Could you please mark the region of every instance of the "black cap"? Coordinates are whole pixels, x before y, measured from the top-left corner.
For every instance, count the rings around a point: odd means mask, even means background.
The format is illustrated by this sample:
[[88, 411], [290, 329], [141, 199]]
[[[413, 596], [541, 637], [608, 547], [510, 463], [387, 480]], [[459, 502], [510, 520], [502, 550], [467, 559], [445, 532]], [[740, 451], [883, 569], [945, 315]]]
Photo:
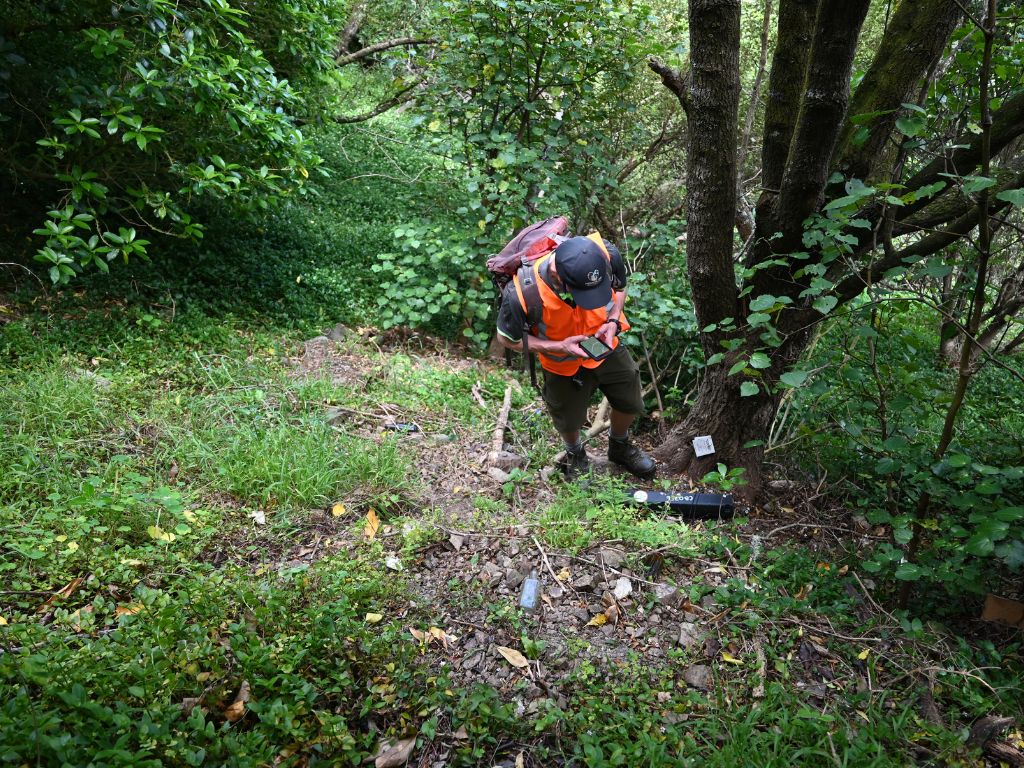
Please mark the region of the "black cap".
[[555, 263], [558, 276], [567, 287], [576, 305], [581, 308], [591, 310], [606, 306], [612, 300], [612, 290], [608, 262], [599, 246], [588, 237], [578, 236], [564, 241], [555, 249]]

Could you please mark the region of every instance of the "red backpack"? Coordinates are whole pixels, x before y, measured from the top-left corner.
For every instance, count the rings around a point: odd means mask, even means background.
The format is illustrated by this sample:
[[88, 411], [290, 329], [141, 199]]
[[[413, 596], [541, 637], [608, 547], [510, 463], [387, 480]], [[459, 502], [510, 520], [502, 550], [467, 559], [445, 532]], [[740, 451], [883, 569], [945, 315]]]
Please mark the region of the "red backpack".
[[520, 272], [520, 282], [527, 305], [528, 326], [536, 325], [540, 320], [541, 302], [538, 290], [529, 267], [537, 260], [549, 253], [561, 242], [568, 237], [568, 220], [563, 216], [557, 216], [532, 224], [520, 230], [512, 240], [507, 243], [499, 253], [490, 257], [487, 262], [487, 267], [500, 295], [515, 275]]
[[[523, 332], [523, 351], [524, 365], [528, 368], [532, 384], [538, 387], [532, 357], [529, 352], [528, 339], [531, 328], [539, 324], [542, 318], [543, 306], [531, 266], [535, 261], [553, 251], [568, 235], [568, 220], [563, 216], [557, 216], [532, 224], [519, 231], [513, 239], [497, 254], [490, 257], [487, 262], [487, 267], [498, 292], [499, 303], [505, 288], [517, 273], [526, 305], [526, 320]], [[511, 364], [510, 351], [506, 349], [506, 363]]]

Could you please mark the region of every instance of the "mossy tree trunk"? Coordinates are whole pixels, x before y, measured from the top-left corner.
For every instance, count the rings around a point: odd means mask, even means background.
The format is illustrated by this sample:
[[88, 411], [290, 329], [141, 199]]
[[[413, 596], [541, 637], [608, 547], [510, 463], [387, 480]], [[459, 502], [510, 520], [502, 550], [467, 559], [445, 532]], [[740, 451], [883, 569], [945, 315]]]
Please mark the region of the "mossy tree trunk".
[[[800, 360], [822, 315], [804, 293], [813, 278], [798, 271], [807, 262], [792, 255], [804, 250], [804, 221], [843, 191], [830, 188], [829, 179], [837, 169], [847, 178], [870, 179], [875, 172], [915, 190], [935, 181], [952, 160], [960, 174], [970, 173], [982, 159], [980, 142], [966, 135], [950, 153], [904, 179], [900, 162], [881, 167], [902, 103], [911, 101], [935, 67], [962, 13], [956, 0], [924, 0], [899, 4], [865, 77], [851, 97], [849, 86], [854, 52], [869, 0], [783, 0], [779, 6], [777, 40], [769, 80], [762, 146], [762, 192], [757, 203], [755, 237], [744, 261], [749, 277], [737, 285], [733, 249], [736, 155], [730, 139], [737, 136], [739, 0], [695, 1], [690, 4], [692, 86], [686, 91], [689, 122], [688, 213], [688, 270], [703, 349], [708, 359], [727, 349], [724, 359], [709, 366], [689, 415], [671, 431], [658, 456], [672, 470], [698, 478], [718, 463], [746, 469], [748, 497], [758, 493], [764, 445], [780, 401], [779, 378]], [[869, 226], [848, 232], [854, 243], [851, 256], [829, 266], [826, 275], [838, 306], [850, 301], [905, 257], [933, 254], [970, 232], [978, 220], [977, 208], [940, 203], [932, 208], [930, 198], [895, 212], [872, 202], [857, 213]], [[1024, 132], [1024, 94], [1008, 98], [994, 117], [991, 134], [992, 152], [997, 152]], [[774, 344], [766, 346], [762, 328], [747, 324], [752, 298], [769, 294], [784, 300], [771, 319], [778, 335]], [[926, 219], [928, 234], [900, 249], [888, 247], [882, 256], [871, 259], [880, 237], [926, 229], [915, 224], [915, 216]], [[735, 363], [757, 352], [768, 355], [755, 380], [728, 373]], [[716, 454], [698, 460], [690, 442], [698, 435], [713, 436]], [[869, 120], [850, 121], [849, 116], [879, 113]], [[754, 393], [742, 389], [744, 380], [758, 384]]]

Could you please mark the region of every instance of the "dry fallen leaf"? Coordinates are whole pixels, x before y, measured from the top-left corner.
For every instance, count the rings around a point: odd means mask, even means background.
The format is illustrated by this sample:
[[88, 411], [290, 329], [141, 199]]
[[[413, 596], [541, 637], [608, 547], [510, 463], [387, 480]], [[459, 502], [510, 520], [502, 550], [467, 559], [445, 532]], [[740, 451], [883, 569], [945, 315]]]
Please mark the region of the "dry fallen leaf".
[[437, 627], [433, 626], [427, 630], [432, 640], [437, 640], [446, 650], [448, 647], [448, 636], [445, 631]]
[[586, 626], [602, 626], [607, 622], [608, 618], [604, 613], [593, 616]]
[[2, 616], [0, 616], [0, 626], [6, 626], [9, 624], [8, 623], [7, 619]]
[[426, 633], [414, 628], [410, 628], [409, 631], [413, 638], [420, 642], [426, 644], [428, 635]]
[[458, 740], [465, 740], [469, 738], [469, 734], [465, 725], [462, 725], [453, 735], [454, 738]]
[[733, 664], [738, 665], [743, 665], [743, 661], [731, 655], [730, 653], [723, 651], [721, 654], [723, 661]]
[[240, 720], [245, 714], [246, 709], [245, 704], [250, 700], [250, 685], [247, 681], [243, 681], [240, 686], [239, 690], [232, 704], [224, 709], [224, 716], [230, 722], [234, 723]]
[[403, 567], [401, 561], [398, 557], [394, 555], [389, 555], [385, 560], [385, 565], [388, 569], [396, 571], [402, 571]]
[[332, 506], [331, 512], [332, 516], [336, 517], [340, 517], [346, 514], [346, 508], [344, 504], [340, 503], [337, 503]]
[[119, 617], [123, 615], [133, 615], [139, 613], [143, 607], [141, 603], [132, 603], [128, 604], [118, 605], [115, 609], [115, 616]]
[[860, 660], [866, 660], [868, 657], [871, 650], [866, 648], [860, 652], [857, 657]]
[[370, 508], [367, 513], [366, 518], [366, 523], [364, 529], [364, 538], [368, 541], [372, 541], [376, 535], [380, 525], [380, 521], [374, 509]]
[[52, 604], [58, 600], [69, 598], [79, 587], [85, 581], [81, 576], [70, 581], [65, 587], [51, 595], [36, 611], [40, 613], [45, 612]]
[[513, 666], [519, 669], [523, 669], [528, 667], [529, 663], [522, 653], [517, 650], [503, 646], [495, 646], [496, 650]]
[[568, 567], [563, 567], [556, 576], [558, 581], [563, 582], [570, 578], [570, 571]]
[[525, 765], [524, 754], [523, 752], [519, 752], [517, 756], [515, 762], [515, 768], [524, 768]]
[[837, 571], [838, 575], [843, 576], [849, 571], [849, 565], [844, 565]]
[[416, 736], [407, 739], [403, 739], [393, 743], [387, 742], [382, 743], [383, 751], [379, 751], [374, 763], [375, 768], [397, 768], [406, 764], [411, 757], [416, 741]]
[[373, 612], [365, 614], [365, 621], [370, 624], [377, 624], [383, 619], [383, 615], [378, 613], [371, 613]]

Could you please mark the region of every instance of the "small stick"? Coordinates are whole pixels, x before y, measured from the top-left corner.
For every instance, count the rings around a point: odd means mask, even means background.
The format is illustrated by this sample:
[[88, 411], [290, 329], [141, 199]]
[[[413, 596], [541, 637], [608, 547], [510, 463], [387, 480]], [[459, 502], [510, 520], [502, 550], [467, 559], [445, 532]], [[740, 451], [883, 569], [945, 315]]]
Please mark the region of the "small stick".
[[542, 561], [553, 579], [555, 584], [559, 584], [561, 583], [554, 571], [543, 548], [541, 546], [536, 536], [531, 536], [534, 543], [541, 555]]
[[503, 404], [493, 433], [491, 454], [489, 456], [489, 463], [494, 464], [498, 454], [502, 451], [504, 443], [504, 436], [508, 421], [511, 402], [512, 387], [508, 386], [505, 390]]
[[759, 679], [752, 692], [752, 696], [757, 699], [765, 698], [765, 685], [767, 669], [767, 663], [766, 658], [760, 637], [754, 637], [754, 646], [755, 654], [758, 664], [757, 674]]
[[474, 383], [471, 389], [471, 393], [474, 398], [481, 408], [486, 409], [486, 403], [480, 391], [480, 382], [478, 381]]
[[651, 359], [643, 331], [640, 331], [640, 337], [649, 371], [651, 376], [651, 381], [658, 404], [660, 413], [664, 414], [664, 404], [657, 383], [657, 377]]

